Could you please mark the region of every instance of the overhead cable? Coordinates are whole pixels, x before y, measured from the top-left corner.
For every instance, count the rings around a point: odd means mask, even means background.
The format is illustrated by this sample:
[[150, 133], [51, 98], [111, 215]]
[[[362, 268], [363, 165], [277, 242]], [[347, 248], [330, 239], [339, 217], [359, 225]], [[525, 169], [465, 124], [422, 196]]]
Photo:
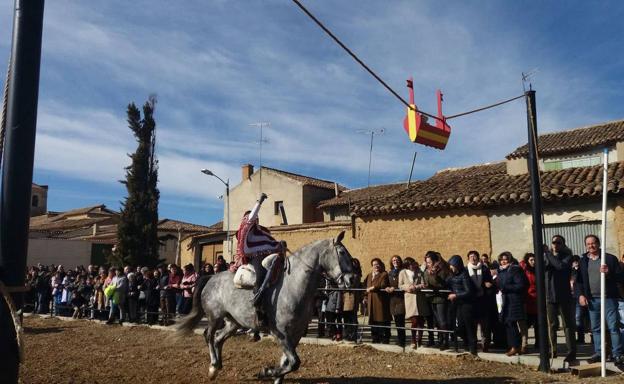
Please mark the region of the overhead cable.
[[523, 95], [517, 96], [497, 103], [483, 107], [473, 110], [457, 114], [456, 115], [446, 116], [446, 120], [449, 120], [458, 117], [463, 116], [474, 113], [489, 109], [495, 107], [505, 104], [518, 99], [523, 98], [525, 97], [524, 93]]
[[[308, 9], [303, 6], [299, 0], [291, 0], [310, 18], [328, 35], [342, 48], [359, 64], [391, 93], [403, 104], [413, 110], [414, 108], [394, 90], [370, 68], [324, 25], [321, 21], [312, 14]], [[445, 117], [442, 119], [437, 116], [418, 110], [417, 112], [428, 117], [438, 120], [443, 121], [478, 112], [505, 104], [512, 101], [525, 97], [525, 95], [521, 95], [516, 97], [496, 103], [491, 105], [454, 115]]]
[[[371, 69], [356, 55], [343, 43], [320, 21], [297, 0], [291, 0], [325, 32], [339, 45], [358, 63], [402, 103], [409, 108], [412, 108], [408, 102], [404, 99]], [[419, 113], [432, 118], [440, 120], [437, 116], [421, 111], [418, 111]]]

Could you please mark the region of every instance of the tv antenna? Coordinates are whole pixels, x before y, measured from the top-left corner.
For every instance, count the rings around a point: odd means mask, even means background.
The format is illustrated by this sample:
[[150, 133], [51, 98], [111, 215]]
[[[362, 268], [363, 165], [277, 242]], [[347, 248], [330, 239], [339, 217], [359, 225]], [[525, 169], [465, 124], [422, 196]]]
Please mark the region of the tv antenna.
[[269, 122], [258, 122], [249, 124], [249, 126], [259, 128], [259, 140], [255, 142], [259, 145], [259, 172], [260, 170], [259, 177], [260, 191], [262, 191], [262, 182], [261, 178], [262, 172], [261, 173], [262, 163], [262, 147], [263, 143], [268, 144], [269, 140], [263, 137], [263, 127], [270, 127], [271, 123]]
[[526, 73], [522, 72], [523, 91], [525, 92], [527, 91], [526, 86], [527, 82], [530, 90], [532, 89], [531, 79], [532, 79], [534, 75], [538, 72], [538, 68], [534, 68]]
[[377, 135], [379, 136], [384, 134], [384, 128], [379, 128], [381, 129], [359, 129], [355, 132], [370, 135], [370, 144], [369, 157], [368, 172], [368, 176], [367, 187], [370, 187], [371, 168], [372, 160], [372, 156], [373, 144], [374, 136]]

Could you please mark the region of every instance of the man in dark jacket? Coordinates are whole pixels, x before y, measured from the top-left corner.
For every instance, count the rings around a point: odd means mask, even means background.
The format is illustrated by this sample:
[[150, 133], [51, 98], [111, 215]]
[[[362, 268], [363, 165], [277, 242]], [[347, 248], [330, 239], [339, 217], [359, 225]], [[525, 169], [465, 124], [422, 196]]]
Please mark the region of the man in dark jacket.
[[566, 345], [568, 353], [565, 359], [566, 362], [572, 362], [576, 360], [575, 318], [574, 319], [575, 304], [570, 287], [572, 260], [572, 252], [565, 244], [565, 240], [563, 236], [559, 235], [552, 236], [552, 248], [544, 254], [545, 276], [546, 282], [547, 313], [549, 328], [549, 339], [551, 343], [551, 352], [555, 358], [557, 354], [557, 316], [561, 316], [563, 329], [565, 333]]
[[469, 352], [473, 355], [477, 355], [476, 328], [476, 324], [474, 320], [474, 307], [476, 295], [476, 291], [475, 286], [463, 264], [462, 258], [458, 255], [454, 255], [448, 261], [451, 271], [451, 276], [446, 280], [452, 292], [448, 297], [454, 307], [457, 318], [457, 332], [462, 335], [464, 340], [468, 345]]
[[175, 309], [171, 302], [173, 302], [172, 297], [174, 295], [174, 291], [170, 289], [169, 282], [169, 273], [167, 267], [163, 264], [158, 265], [158, 269], [160, 276], [158, 280], [158, 289], [160, 293], [160, 308], [162, 314], [161, 325], [170, 325], [170, 316], [175, 313]]
[[595, 352], [587, 361], [592, 363], [600, 361], [601, 357], [600, 311], [601, 301], [600, 297], [601, 273], [605, 273], [605, 298], [606, 322], [611, 338], [613, 360], [618, 364], [624, 364], [622, 340], [620, 334], [618, 316], [618, 290], [617, 283], [623, 279], [622, 271], [615, 256], [607, 253], [605, 255], [604, 265], [602, 265], [600, 245], [600, 239], [595, 235], [587, 235], [585, 239], [586, 252], [581, 259], [576, 286], [580, 305], [588, 307]]

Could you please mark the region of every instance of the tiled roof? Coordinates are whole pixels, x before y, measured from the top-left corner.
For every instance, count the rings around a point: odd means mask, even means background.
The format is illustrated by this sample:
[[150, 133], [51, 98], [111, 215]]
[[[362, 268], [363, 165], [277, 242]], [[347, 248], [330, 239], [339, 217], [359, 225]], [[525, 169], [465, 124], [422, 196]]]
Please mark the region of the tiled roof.
[[[314, 186], [320, 188], [334, 190], [334, 182], [306, 176], [263, 166], [261, 170], [263, 169], [280, 174], [296, 181], [300, 182], [304, 185]], [[338, 183], [338, 190], [343, 192], [346, 188]]]
[[82, 215], [91, 213], [94, 214], [101, 214], [109, 216], [116, 216], [120, 214], [107, 208], [102, 204], [100, 205], [92, 206], [74, 209], [60, 213], [53, 218], [52, 217], [52, 221], [58, 221], [66, 219], [69, 217], [74, 216]]
[[163, 219], [158, 222], [158, 231], [178, 231], [178, 228], [185, 232], [201, 232], [215, 230], [210, 227], [179, 221], [170, 219]]
[[33, 182], [32, 185], [33, 190], [35, 188], [44, 189], [48, 189], [48, 186], [46, 185], [40, 185]]
[[58, 213], [54, 213], [49, 211], [45, 214], [39, 215], [31, 217], [30, 220], [30, 226], [32, 227], [51, 222], [52, 218], [58, 215]]
[[208, 227], [209, 228], [212, 230], [221, 231], [223, 231], [223, 224], [224, 224], [222, 220], [218, 222], [213, 224]]
[[[414, 212], [424, 210], [468, 208], [483, 208], [491, 206], [517, 204], [530, 202], [530, 180], [528, 174], [510, 176], [505, 171], [505, 163], [499, 163], [439, 172], [431, 178], [412, 185], [410, 189], [357, 204], [350, 210], [358, 216], [368, 216]], [[602, 175], [601, 166], [594, 166], [545, 172], [541, 173], [542, 198], [546, 201], [554, 201], [575, 198], [598, 198], [602, 193]], [[608, 173], [609, 177], [608, 190], [614, 194], [624, 194], [624, 162], [618, 162], [609, 165]]]
[[[610, 146], [620, 141], [624, 141], [624, 120], [619, 120], [570, 130], [539, 135], [538, 140], [538, 146], [539, 154], [543, 156], [550, 155], [559, 155], [577, 152], [603, 146]], [[506, 156], [509, 159], [528, 156], [528, 145], [525, 144]]]
[[392, 194], [407, 188], [407, 183], [398, 183], [396, 184], [387, 184], [355, 189], [345, 191], [339, 194], [339, 196], [319, 202], [318, 208], [324, 208], [337, 206], [350, 205]]
[[56, 231], [63, 231], [73, 229], [93, 226], [93, 224], [96, 224], [111, 220], [111, 217], [97, 217], [95, 218], [73, 219], [62, 220], [60, 221], [51, 221], [40, 223], [31, 224], [29, 229], [36, 231], [47, 231], [51, 232]]

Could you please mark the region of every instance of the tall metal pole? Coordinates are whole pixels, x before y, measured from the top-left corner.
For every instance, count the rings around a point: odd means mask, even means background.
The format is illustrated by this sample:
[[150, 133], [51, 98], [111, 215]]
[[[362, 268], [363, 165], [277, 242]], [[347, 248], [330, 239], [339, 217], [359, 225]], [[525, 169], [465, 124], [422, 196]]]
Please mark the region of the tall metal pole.
[[529, 149], [527, 163], [530, 176], [531, 186], [531, 193], [533, 229], [533, 241], [536, 266], [535, 264], [537, 296], [538, 322], [540, 362], [539, 370], [543, 372], [550, 372], [550, 365], [547, 346], [548, 336], [547, 332], [548, 328], [546, 306], [545, 283], [542, 226], [541, 190], [537, 154], [537, 123], [536, 112], [535, 91], [531, 90], [525, 92], [527, 107], [528, 145]]
[[[6, 286], [14, 291], [24, 286], [28, 240], [30, 209], [38, 99], [40, 63], [44, 4], [44, 0], [15, 0], [14, 16], [6, 125], [5, 149], [3, 155], [2, 182], [0, 194], [0, 278]], [[0, 299], [0, 374], [3, 382], [17, 383], [19, 371], [18, 347], [16, 340], [16, 331], [6, 303]], [[17, 310], [21, 310], [23, 303], [23, 293], [15, 292], [11, 296]]]
[[368, 175], [367, 187], [370, 187], [370, 181], [371, 169], [372, 155], [373, 143], [374, 135], [374, 131], [371, 131], [371, 137], [369, 155]]
[[228, 253], [228, 255], [230, 259], [230, 261], [234, 261], [232, 254], [231, 244], [230, 233], [230, 202], [229, 198], [230, 194], [229, 185], [229, 179], [228, 177], [226, 184], [226, 197], [227, 211], [226, 216], [227, 214], [226, 238]]
[[[608, 148], [604, 148], [603, 165], [603, 178], [602, 211], [601, 240], [601, 266], [606, 265], [606, 246], [607, 242], [606, 235], [606, 228], [607, 224], [606, 217], [607, 213], [608, 173]], [[605, 273], [600, 273], [600, 324], [606, 324], [606, 309], [605, 305], [606, 279]], [[606, 327], [601, 325], [601, 376], [606, 378]]]

